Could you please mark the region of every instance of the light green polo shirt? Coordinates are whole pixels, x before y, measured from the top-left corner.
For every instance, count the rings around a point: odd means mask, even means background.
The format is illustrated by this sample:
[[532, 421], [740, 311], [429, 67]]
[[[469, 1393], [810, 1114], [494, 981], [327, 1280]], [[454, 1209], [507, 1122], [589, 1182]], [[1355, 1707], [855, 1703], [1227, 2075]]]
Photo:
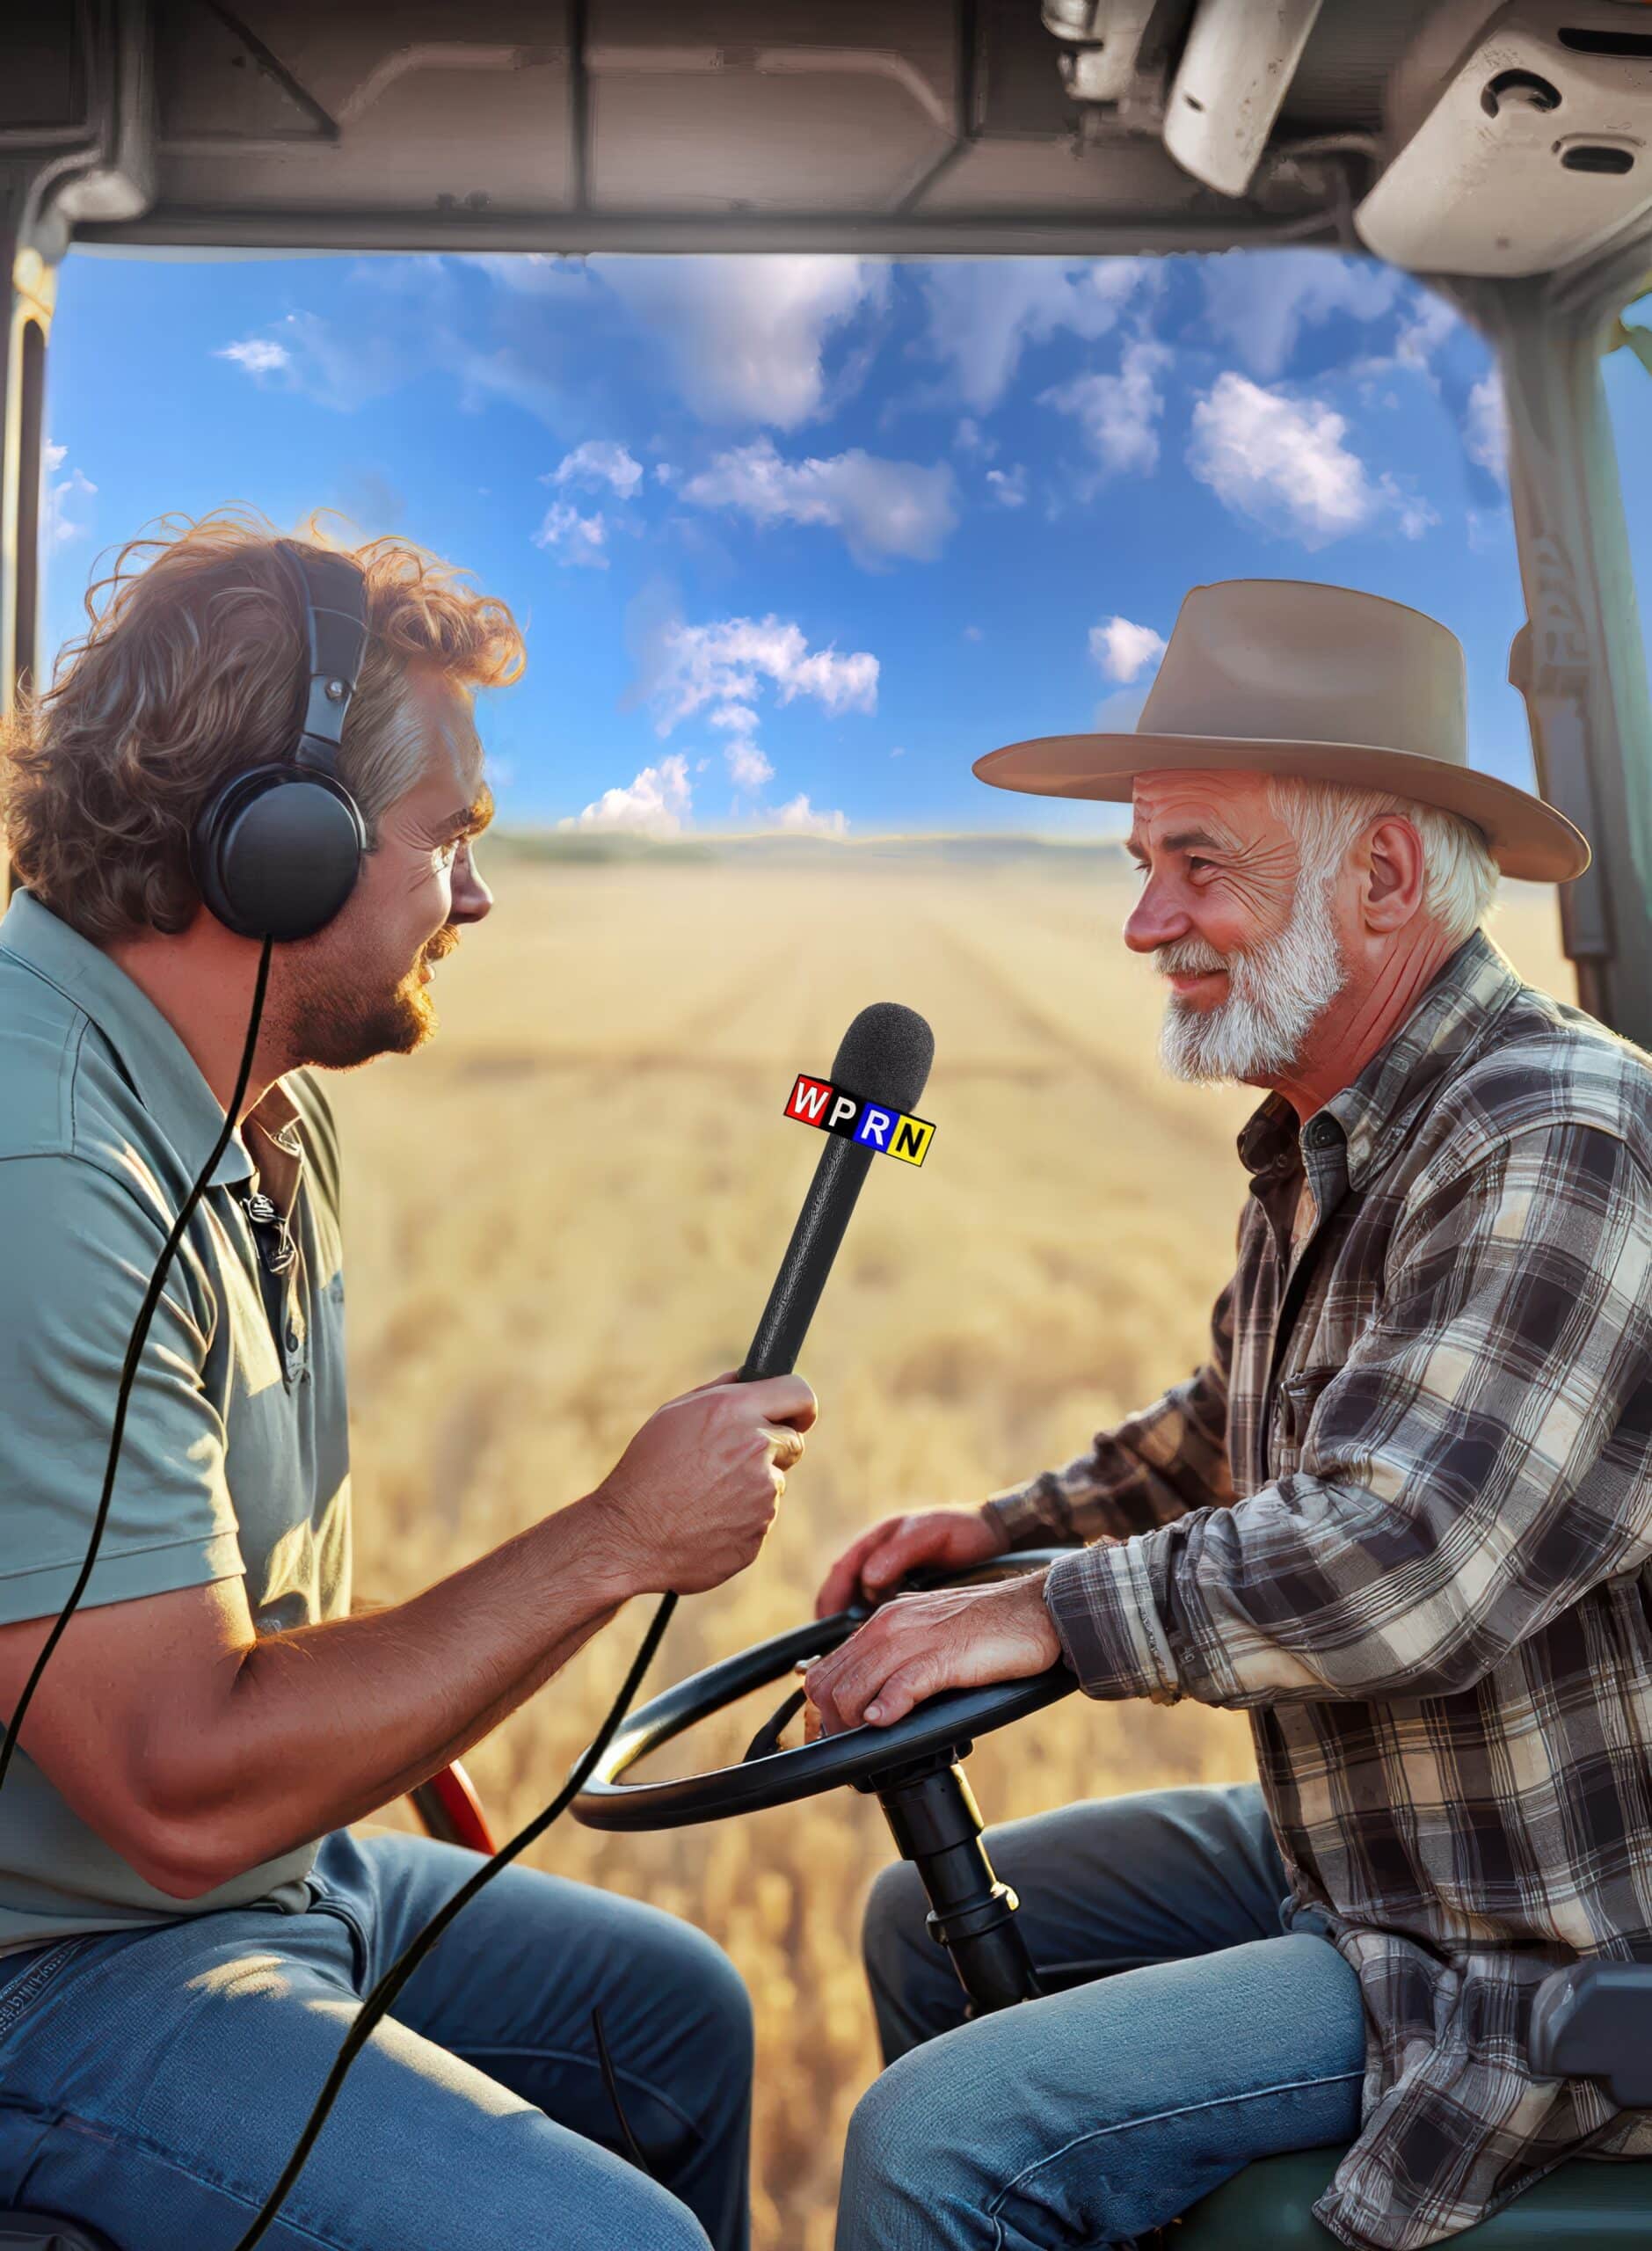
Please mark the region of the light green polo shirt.
[[[167, 1233], [222, 1122], [222, 1111], [177, 1032], [116, 964], [25, 892], [15, 894], [0, 922], [0, 1623], [55, 1614], [69, 1594], [91, 1534], [129, 1330]], [[271, 1089], [226, 1150], [173, 1261], [133, 1387], [112, 1510], [81, 1611], [241, 1575], [260, 1635], [346, 1614], [349, 1608], [350, 1524], [337, 1146], [328, 1104], [310, 1074], [298, 1071]], [[19, 1750], [0, 1796], [0, 1949], [263, 1901], [286, 1912], [304, 1907], [313, 1845], [262, 1864], [208, 1894], [184, 1903], [151, 1887], [64, 1802], [43, 1772]], [[263, 1263], [243, 1200], [259, 1185], [285, 1200], [298, 1256], [284, 1275]]]

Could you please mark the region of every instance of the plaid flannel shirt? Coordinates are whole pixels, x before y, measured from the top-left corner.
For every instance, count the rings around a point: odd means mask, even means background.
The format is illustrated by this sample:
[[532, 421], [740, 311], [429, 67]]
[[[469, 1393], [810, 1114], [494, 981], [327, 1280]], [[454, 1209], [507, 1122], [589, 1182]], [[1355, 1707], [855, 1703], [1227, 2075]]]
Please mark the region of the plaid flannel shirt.
[[[1107, 1536], [1053, 1566], [1045, 1595], [1069, 1661], [1090, 1695], [1195, 1701], [1249, 1711], [1261, 1781], [1292, 1883], [1290, 1909], [1325, 1927], [1360, 1978], [1369, 2031], [1361, 2130], [1315, 2212], [1343, 2242], [1415, 2251], [1484, 2218], [1568, 2154], [1652, 2154], [1652, 2115], [1619, 2113], [1592, 2084], [1534, 2077], [1527, 2043], [1532, 1994], [1548, 1971], [1583, 1956], [1652, 1957], [1652, 1065], [1586, 1016], [1525, 986], [1490, 941], [1476, 935], [1454, 955], [1385, 1050], [1304, 1127], [1271, 1096], [1239, 1137], [1251, 1181], [1234, 1278], [1217, 1306], [1209, 1362], [1075, 1461], [988, 1502], [1015, 1544]], [[1305, 1171], [1314, 1214], [1293, 1257], [1291, 1228]]]

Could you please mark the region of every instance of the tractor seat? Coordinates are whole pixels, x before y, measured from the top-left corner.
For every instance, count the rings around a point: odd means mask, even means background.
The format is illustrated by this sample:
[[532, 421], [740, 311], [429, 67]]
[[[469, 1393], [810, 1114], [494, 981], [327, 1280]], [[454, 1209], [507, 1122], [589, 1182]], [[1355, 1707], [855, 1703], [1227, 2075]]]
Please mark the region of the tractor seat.
[[[1652, 2161], [1612, 2163], [1568, 2160], [1491, 2218], [1448, 2240], [1468, 2251], [1623, 2251], [1652, 2242]], [[1176, 2251], [1343, 2251], [1336, 2240], [1312, 2216], [1312, 2205], [1323, 2192], [1345, 2151], [1336, 2148], [1289, 2153], [1254, 2162], [1196, 2205], [1168, 2238]]]
[[[1533, 2065], [1546, 2077], [1593, 2079], [1620, 2110], [1652, 2110], [1652, 1963], [1592, 1961], [1555, 1972], [1543, 1981], [1534, 2000], [1530, 2043]], [[1492, 2218], [1448, 2240], [1466, 2251], [1595, 2251], [1652, 2242], [1652, 2161], [1568, 2160]], [[1190, 2210], [1172, 2238], [1176, 2251], [1336, 2251], [1336, 2240], [1313, 2218], [1312, 2210], [1344, 2153], [1341, 2148], [1286, 2153], [1251, 2164]]]

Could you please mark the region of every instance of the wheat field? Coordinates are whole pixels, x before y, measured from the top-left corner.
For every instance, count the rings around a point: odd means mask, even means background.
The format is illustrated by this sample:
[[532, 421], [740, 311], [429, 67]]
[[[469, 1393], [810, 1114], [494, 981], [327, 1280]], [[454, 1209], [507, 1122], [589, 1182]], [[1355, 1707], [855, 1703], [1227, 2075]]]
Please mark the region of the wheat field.
[[[1255, 1097], [1170, 1083], [1153, 1060], [1160, 994], [1117, 938], [1132, 878], [1113, 847], [757, 845], [571, 862], [501, 842], [488, 863], [499, 905], [440, 973], [441, 1034], [424, 1053], [331, 1082], [345, 1140], [358, 1592], [400, 1600], [596, 1482], [659, 1401], [741, 1360], [821, 1144], [780, 1113], [796, 1071], [825, 1075], [850, 1016], [872, 1000], [899, 999], [930, 1019], [937, 1054], [921, 1111], [938, 1124], [926, 1166], [875, 1165], [799, 1365], [820, 1396], [820, 1419], [761, 1558], [739, 1582], [680, 1607], [651, 1689], [807, 1615], [827, 1563], [871, 1514], [929, 1498], [970, 1498], [1059, 1461], [1192, 1366], [1230, 1257], [1244, 1183], [1232, 1137]], [[753, 2170], [757, 2251], [828, 2251], [844, 2125], [876, 2063], [856, 1943], [864, 1891], [891, 1848], [876, 1803], [846, 1791], [743, 1820], [650, 1836], [601, 1836], [564, 1820], [529, 1859], [688, 1916], [729, 1948], [754, 1995], [759, 2043]], [[978, 1745], [969, 1770], [988, 1822], [1157, 1782], [1234, 1779], [1250, 1771], [1244, 1723], [1207, 1709], [1089, 1705], [1076, 1698]], [[637, 1605], [469, 1759], [498, 1835], [509, 1834], [552, 1796], [619, 1683], [645, 1620]], [[1494, 934], [1532, 980], [1569, 996], [1551, 897], [1515, 888]], [[736, 1755], [760, 1713], [739, 1713], [721, 1736], [688, 1739], [675, 1770]]]

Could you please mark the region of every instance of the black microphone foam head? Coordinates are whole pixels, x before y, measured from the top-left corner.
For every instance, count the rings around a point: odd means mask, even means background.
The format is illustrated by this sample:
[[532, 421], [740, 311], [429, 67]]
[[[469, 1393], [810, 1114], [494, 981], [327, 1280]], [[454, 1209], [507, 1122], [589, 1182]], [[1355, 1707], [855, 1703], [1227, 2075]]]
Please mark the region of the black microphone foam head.
[[913, 1113], [922, 1096], [933, 1060], [934, 1037], [928, 1022], [915, 1011], [899, 1003], [881, 1002], [862, 1010], [848, 1027], [832, 1067], [832, 1082], [860, 1096], [906, 1113]]

